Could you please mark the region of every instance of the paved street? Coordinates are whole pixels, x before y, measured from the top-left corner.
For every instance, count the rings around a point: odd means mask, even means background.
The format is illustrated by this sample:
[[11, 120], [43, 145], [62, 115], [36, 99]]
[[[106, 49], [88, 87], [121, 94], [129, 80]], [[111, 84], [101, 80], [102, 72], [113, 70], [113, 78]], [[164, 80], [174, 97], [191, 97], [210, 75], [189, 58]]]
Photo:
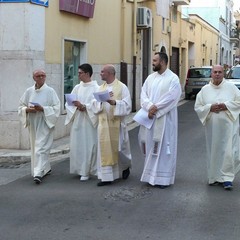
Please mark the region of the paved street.
[[161, 189], [139, 182], [143, 165], [143, 158], [139, 150], [137, 143], [138, 128], [132, 129], [130, 133], [133, 161], [133, 166], [129, 179], [116, 181], [112, 186], [96, 187], [98, 181], [95, 177], [87, 182], [80, 182], [78, 177], [69, 174], [69, 160], [67, 155], [55, 158], [52, 175], [46, 177], [42, 185], [35, 185], [29, 174], [30, 170], [29, 163], [23, 165], [18, 168], [6, 169], [10, 175], [19, 171], [23, 177], [6, 184], [0, 185], [0, 214], [1, 218], [0, 235], [0, 240], [13, 240], [17, 239], [28, 240], [32, 239], [37, 240], [43, 239], [52, 240], [123, 240], [226, 240], [238, 240], [240, 235], [240, 222], [239, 218], [240, 206], [240, 179], [239, 174], [234, 183], [234, 190], [226, 191], [221, 186], [213, 187], [207, 186], [205, 142], [204, 131], [193, 109], [194, 99], [179, 106], [179, 139], [177, 172], [175, 185], [167, 189]]

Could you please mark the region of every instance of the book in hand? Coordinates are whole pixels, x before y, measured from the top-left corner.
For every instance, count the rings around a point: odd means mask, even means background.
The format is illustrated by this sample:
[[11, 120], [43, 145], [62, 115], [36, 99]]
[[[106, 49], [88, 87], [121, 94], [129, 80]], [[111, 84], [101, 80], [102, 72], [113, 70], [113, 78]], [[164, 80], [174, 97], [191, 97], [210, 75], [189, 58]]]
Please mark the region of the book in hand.
[[145, 126], [146, 128], [151, 129], [152, 126], [155, 120], [155, 118], [151, 119], [148, 116], [148, 112], [141, 108], [135, 115], [133, 118], [133, 120], [140, 124], [141, 125]]
[[65, 94], [66, 101], [69, 106], [74, 106], [73, 101], [77, 101], [77, 95], [75, 94]]
[[28, 102], [34, 106], [41, 106], [39, 103], [33, 102]]
[[95, 98], [98, 102], [105, 102], [110, 99], [110, 97], [109, 90], [104, 90], [106, 91], [102, 91], [93, 93], [93, 94]]

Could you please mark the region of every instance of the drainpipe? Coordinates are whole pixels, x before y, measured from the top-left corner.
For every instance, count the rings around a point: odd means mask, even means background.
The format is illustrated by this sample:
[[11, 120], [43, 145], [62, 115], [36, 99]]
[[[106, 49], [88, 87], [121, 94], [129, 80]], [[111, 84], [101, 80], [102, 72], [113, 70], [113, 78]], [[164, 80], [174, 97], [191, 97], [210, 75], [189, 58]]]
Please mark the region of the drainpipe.
[[134, 0], [134, 9], [133, 24], [133, 44], [134, 42], [133, 49], [133, 55], [136, 55], [136, 51], [137, 47], [136, 47], [137, 31], [137, 0]]
[[169, 55], [171, 58], [172, 54], [172, 44], [171, 40], [172, 36], [172, 13], [173, 5], [171, 5], [169, 15], [169, 32], [168, 30], [169, 37], [168, 35], [169, 39]]
[[122, 23], [121, 24], [121, 60], [124, 61], [125, 59], [125, 24], [126, 26], [125, 21], [126, 21], [125, 18], [126, 4], [126, 0], [122, 0], [122, 15], [121, 19], [123, 19]]
[[136, 112], [136, 62], [137, 42], [136, 44], [137, 36], [137, 4], [137, 0], [134, 0], [134, 4], [133, 23], [133, 81], [132, 88], [133, 86], [132, 97], [132, 112]]

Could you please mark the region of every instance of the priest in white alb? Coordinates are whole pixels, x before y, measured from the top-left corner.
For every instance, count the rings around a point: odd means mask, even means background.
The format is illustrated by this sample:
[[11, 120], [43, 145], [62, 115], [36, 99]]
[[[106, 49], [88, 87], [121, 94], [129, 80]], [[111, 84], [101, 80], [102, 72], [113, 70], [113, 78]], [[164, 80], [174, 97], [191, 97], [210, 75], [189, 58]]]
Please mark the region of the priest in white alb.
[[175, 180], [176, 163], [177, 153], [177, 136], [178, 124], [177, 105], [181, 95], [181, 88], [179, 79], [177, 75], [167, 68], [168, 61], [168, 57], [164, 52], [159, 52], [154, 55], [152, 63], [154, 72], [148, 76], [143, 85], [141, 93], [141, 107], [143, 111], [145, 111], [149, 119], [153, 119], [153, 123], [150, 129], [143, 125], [140, 126], [139, 135], [139, 141], [140, 147], [145, 157], [144, 167], [141, 179], [142, 182], [146, 182], [153, 186], [157, 186], [161, 188], [166, 188], [173, 184]]
[[101, 181], [96, 185], [101, 186], [111, 184], [116, 179], [120, 178], [127, 179], [130, 173], [131, 161], [131, 155], [129, 138], [126, 123], [126, 117], [131, 111], [131, 98], [127, 86], [115, 78], [115, 69], [113, 65], [105, 65], [101, 71], [101, 77], [104, 82], [100, 87], [100, 91], [104, 91], [108, 90], [110, 94], [110, 99], [105, 102], [97, 102], [97, 100], [93, 101], [93, 106], [94, 112], [99, 116], [98, 133], [98, 152], [97, 156], [98, 172], [98, 177]]
[[239, 143], [239, 125], [240, 103], [240, 90], [233, 84], [224, 79], [224, 70], [221, 65], [217, 65], [213, 66], [211, 75], [212, 79], [209, 84], [205, 85], [197, 95], [195, 105], [195, 110], [201, 122], [205, 128], [207, 156], [208, 181], [209, 185], [217, 185], [222, 184], [225, 189], [233, 189], [233, 182], [236, 174], [240, 168]]
[[54, 89], [48, 86], [45, 82], [46, 78], [46, 74], [44, 70], [38, 69], [33, 72], [33, 77], [35, 84], [31, 87], [27, 89], [23, 95], [20, 100], [20, 104], [18, 109], [18, 113], [22, 122], [23, 122], [24, 126], [28, 128], [30, 137], [31, 153], [31, 173], [34, 178], [34, 182], [37, 184], [41, 183], [44, 176], [45, 176], [51, 172], [51, 167], [49, 157], [50, 151], [53, 141], [53, 133], [56, 122], [60, 114], [60, 102], [58, 97]]
[[76, 174], [80, 176], [80, 181], [86, 181], [92, 176], [97, 175], [97, 165], [96, 161], [97, 153], [97, 132], [98, 116], [95, 115], [91, 109], [91, 103], [94, 97], [93, 93], [98, 91], [99, 87], [96, 81], [92, 81], [91, 78], [93, 71], [92, 67], [89, 63], [84, 63], [78, 67], [78, 75], [80, 83], [75, 86], [72, 91], [71, 95], [76, 97], [72, 102], [65, 104], [67, 113], [65, 124], [72, 124], [71, 128], [70, 139], [70, 174]]

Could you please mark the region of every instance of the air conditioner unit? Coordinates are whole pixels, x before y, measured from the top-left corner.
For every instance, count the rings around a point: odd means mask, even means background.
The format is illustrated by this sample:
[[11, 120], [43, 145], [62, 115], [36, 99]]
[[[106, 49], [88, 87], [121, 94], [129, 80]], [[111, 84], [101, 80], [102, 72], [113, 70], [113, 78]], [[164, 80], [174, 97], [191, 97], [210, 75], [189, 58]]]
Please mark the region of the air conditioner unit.
[[152, 26], [152, 14], [151, 9], [144, 7], [138, 7], [137, 14], [137, 27], [140, 28], [151, 28]]

